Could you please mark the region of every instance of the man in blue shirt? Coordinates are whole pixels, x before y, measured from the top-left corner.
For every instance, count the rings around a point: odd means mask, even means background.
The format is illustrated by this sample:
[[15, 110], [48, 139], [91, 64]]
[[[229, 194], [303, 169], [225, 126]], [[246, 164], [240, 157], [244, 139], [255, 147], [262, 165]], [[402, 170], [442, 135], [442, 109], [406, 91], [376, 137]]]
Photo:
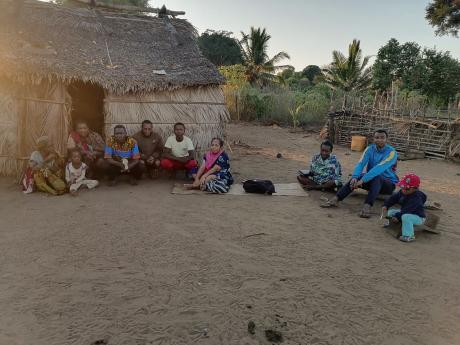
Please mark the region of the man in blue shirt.
[[392, 194], [398, 181], [396, 173], [397, 157], [397, 152], [393, 147], [387, 144], [388, 136], [387, 132], [383, 129], [375, 130], [374, 137], [374, 143], [368, 146], [363, 153], [361, 158], [354, 170], [350, 181], [342, 187], [334, 198], [321, 205], [323, 207], [336, 207], [340, 201], [344, 200], [352, 191], [358, 188], [362, 188], [369, 191], [359, 217], [370, 218], [370, 210], [374, 202], [379, 194]]

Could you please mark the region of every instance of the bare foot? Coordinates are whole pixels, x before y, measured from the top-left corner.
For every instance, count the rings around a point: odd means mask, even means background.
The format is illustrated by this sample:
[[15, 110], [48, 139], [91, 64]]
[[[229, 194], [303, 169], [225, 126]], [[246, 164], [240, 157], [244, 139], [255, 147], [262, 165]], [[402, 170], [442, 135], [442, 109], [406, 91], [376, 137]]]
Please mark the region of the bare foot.
[[74, 190], [69, 192], [71, 193], [70, 194], [75, 197], [78, 196], [78, 191]]

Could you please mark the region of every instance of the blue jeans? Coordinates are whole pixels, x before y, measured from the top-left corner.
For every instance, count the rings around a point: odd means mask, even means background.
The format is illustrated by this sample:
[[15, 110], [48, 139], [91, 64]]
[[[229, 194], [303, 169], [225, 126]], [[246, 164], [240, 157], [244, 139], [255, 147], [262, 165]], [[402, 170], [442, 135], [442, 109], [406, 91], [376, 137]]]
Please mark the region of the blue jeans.
[[[391, 195], [395, 188], [395, 184], [381, 176], [378, 176], [373, 179], [367, 182], [363, 183], [362, 188], [368, 190], [368, 194], [366, 198], [365, 203], [372, 206], [379, 194]], [[338, 191], [337, 196], [338, 200], [341, 201], [347, 197], [347, 196], [353, 192], [350, 186], [350, 180]]]
[[[421, 218], [420, 216], [413, 214], [404, 214], [401, 216], [402, 228], [402, 235], [405, 236], [413, 237], [414, 235], [414, 225], [421, 225], [425, 222], [425, 218]], [[388, 217], [392, 217], [399, 212], [400, 212], [400, 209], [391, 209], [389, 210], [388, 211]]]

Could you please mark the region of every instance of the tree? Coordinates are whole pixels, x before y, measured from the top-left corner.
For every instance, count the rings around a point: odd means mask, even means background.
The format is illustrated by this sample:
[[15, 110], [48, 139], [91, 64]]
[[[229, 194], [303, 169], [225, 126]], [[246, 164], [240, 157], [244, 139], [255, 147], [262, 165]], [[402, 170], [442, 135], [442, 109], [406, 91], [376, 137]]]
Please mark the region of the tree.
[[261, 86], [265, 85], [276, 80], [276, 72], [290, 66], [288, 65], [278, 65], [279, 62], [285, 59], [290, 59], [289, 55], [283, 51], [276, 54], [271, 58], [269, 58], [267, 53], [268, 45], [271, 36], [267, 34], [265, 28], [263, 29], [251, 27], [249, 35], [241, 31], [242, 37], [240, 44], [243, 57], [243, 64], [246, 69], [246, 79], [252, 84], [257, 84]]
[[362, 91], [368, 89], [372, 80], [372, 69], [366, 65], [368, 65], [370, 57], [368, 56], [362, 58], [362, 53], [359, 40], [353, 40], [348, 49], [348, 57], [345, 57], [340, 51], [333, 51], [332, 55], [333, 59], [332, 63], [323, 70], [325, 77], [325, 82], [334, 89], [340, 89], [346, 92], [353, 91]]
[[426, 8], [426, 13], [425, 17], [429, 22], [432, 26], [436, 28], [436, 35], [446, 35], [450, 34], [457, 37], [460, 26], [460, 0], [433, 0]]
[[307, 78], [310, 82], [312, 84], [316, 83], [315, 82], [315, 77], [317, 80], [317, 77], [322, 75], [322, 72], [320, 67], [316, 65], [309, 65], [302, 70], [302, 75]]
[[393, 38], [388, 41], [388, 43], [379, 49], [376, 60], [373, 66], [373, 87], [378, 90], [386, 90], [390, 88], [392, 81], [399, 80], [406, 83], [413, 77], [415, 72], [414, 69], [417, 65], [420, 59], [421, 49], [419, 45], [413, 42], [408, 42], [402, 45], [395, 39]]
[[433, 49], [424, 49], [423, 54], [423, 58], [419, 67], [419, 73], [418, 84], [412, 84], [410, 89], [419, 89], [424, 95], [428, 96], [432, 103], [439, 105], [444, 105], [448, 103], [450, 99], [454, 98], [457, 93], [460, 92], [460, 65], [459, 61], [451, 57], [448, 52], [439, 52]]
[[232, 32], [207, 30], [198, 38], [198, 44], [203, 55], [211, 61], [215, 66], [224, 66], [240, 64], [243, 62], [242, 55], [238, 41], [232, 37]]

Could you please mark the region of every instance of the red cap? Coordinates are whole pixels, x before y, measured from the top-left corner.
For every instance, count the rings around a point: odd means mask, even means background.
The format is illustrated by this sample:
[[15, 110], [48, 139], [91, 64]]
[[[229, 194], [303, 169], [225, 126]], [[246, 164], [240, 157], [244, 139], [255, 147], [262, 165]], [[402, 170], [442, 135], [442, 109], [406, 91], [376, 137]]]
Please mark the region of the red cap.
[[410, 173], [406, 175], [396, 184], [399, 186], [404, 189], [415, 188], [419, 188], [420, 184], [420, 179], [416, 174]]

